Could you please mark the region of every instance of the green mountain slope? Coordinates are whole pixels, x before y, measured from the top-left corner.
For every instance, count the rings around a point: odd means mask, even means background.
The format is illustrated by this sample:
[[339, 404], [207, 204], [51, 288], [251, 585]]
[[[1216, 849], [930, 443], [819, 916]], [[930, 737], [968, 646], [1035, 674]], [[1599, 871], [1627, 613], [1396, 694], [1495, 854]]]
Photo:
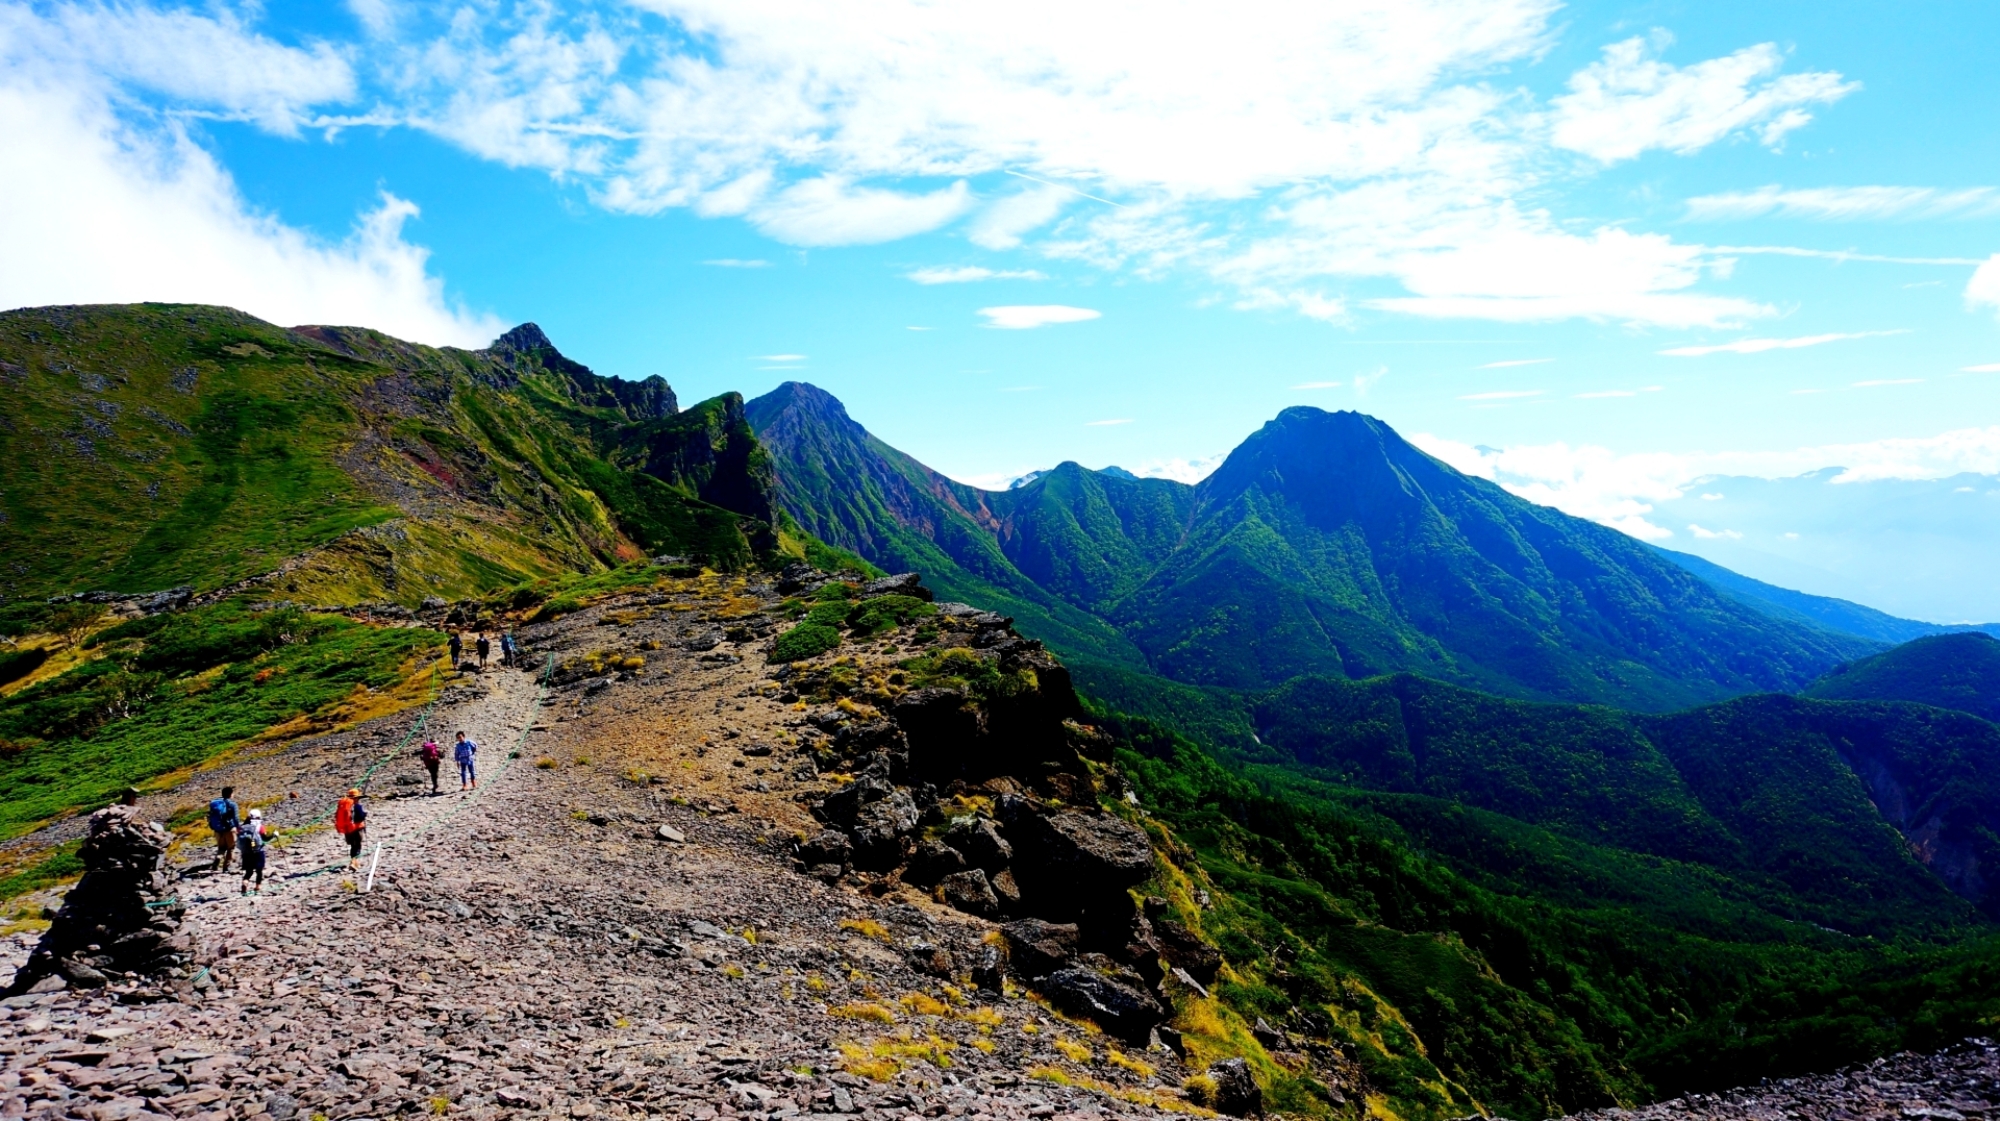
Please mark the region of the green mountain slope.
[[1775, 916], [1860, 934], [1948, 930], [1975, 922], [1974, 908], [2000, 919], [2000, 897], [1988, 886], [1994, 855], [1983, 839], [2000, 813], [2000, 774], [2000, 730], [1980, 721], [1905, 705], [1830, 704], [1771, 695], [1741, 698], [1677, 714], [1652, 717], [1599, 708], [1519, 702], [1403, 675], [1361, 682], [1305, 678], [1260, 697], [1252, 707], [1260, 741], [1291, 767], [1339, 785], [1426, 796], [1486, 810], [1584, 842], [1713, 869]]
[[306, 602], [401, 601], [469, 594], [534, 576], [592, 569], [656, 552], [683, 553], [722, 565], [739, 565], [778, 546], [769, 470], [734, 394], [681, 411], [664, 380], [628, 383], [601, 377], [562, 356], [531, 323], [477, 352], [416, 346], [361, 328], [278, 328], [229, 309], [164, 305], [24, 309], [0, 314], [0, 588], [12, 598], [86, 590], [147, 591], [184, 583], [204, 592], [258, 577], [275, 593]]
[[1830, 699], [1873, 700], [1902, 700], [1968, 712], [2000, 723], [2000, 641], [1982, 633], [1958, 633], [1919, 638], [1884, 652], [1836, 668], [1803, 691], [1809, 696]]
[[1730, 598], [1624, 534], [1532, 504], [1429, 458], [1377, 421], [1355, 414], [1290, 408], [1247, 440], [1198, 487], [1089, 471], [1068, 463], [1008, 492], [984, 492], [945, 479], [866, 433], [823, 391], [793, 383], [751, 403], [749, 416], [774, 457], [779, 501], [803, 526], [886, 567], [916, 567], [953, 595], [959, 588], [1000, 591], [1024, 630], [1080, 661], [1103, 661], [1197, 685], [1257, 690], [1308, 672], [1357, 677], [1408, 671], [1504, 694], [1662, 711], [1755, 691], [1795, 689], [1875, 643], [1769, 615]]
[[1144, 665], [1137, 651], [1111, 624], [1056, 596], [1022, 573], [1003, 551], [995, 532], [998, 517], [985, 505], [988, 493], [949, 480], [875, 438], [851, 419], [838, 401], [810, 384], [788, 383], [750, 402], [745, 413], [773, 460], [776, 501], [808, 532], [890, 571], [919, 571], [938, 594], [1014, 615], [1021, 630], [1078, 657], [1134, 666]]

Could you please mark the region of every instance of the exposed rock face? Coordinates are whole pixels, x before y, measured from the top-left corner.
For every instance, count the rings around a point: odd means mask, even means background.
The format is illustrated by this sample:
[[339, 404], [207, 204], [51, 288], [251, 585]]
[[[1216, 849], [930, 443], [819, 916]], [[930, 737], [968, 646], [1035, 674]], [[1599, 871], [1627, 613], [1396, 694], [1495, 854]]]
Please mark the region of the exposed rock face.
[[1079, 931], [1075, 924], [1057, 924], [1033, 918], [1015, 921], [1002, 929], [1009, 946], [1011, 962], [1016, 973], [1023, 978], [1034, 979], [1046, 976], [1066, 966], [1079, 950]]
[[947, 875], [939, 882], [938, 891], [943, 901], [959, 910], [982, 916], [991, 916], [999, 911], [999, 901], [983, 871], [976, 868]]
[[195, 956], [191, 941], [178, 933], [184, 908], [165, 898], [166, 880], [162, 865], [170, 837], [158, 823], [141, 821], [134, 807], [115, 806], [94, 813], [80, 855], [87, 872], [69, 895], [26, 966], [15, 977], [9, 993], [24, 992], [57, 977], [76, 987], [101, 987], [112, 974], [183, 975]]
[[1157, 1000], [1137, 985], [1108, 976], [1096, 968], [1080, 965], [1058, 970], [1040, 981], [1040, 990], [1057, 1008], [1070, 1015], [1089, 1018], [1105, 1030], [1136, 1046], [1146, 1045], [1153, 1027], [1166, 1018], [1166, 1012]]
[[1230, 1058], [1211, 1065], [1208, 1072], [1215, 1084], [1214, 1108], [1219, 1112], [1235, 1116], [1248, 1116], [1262, 1112], [1262, 1093], [1244, 1059]]

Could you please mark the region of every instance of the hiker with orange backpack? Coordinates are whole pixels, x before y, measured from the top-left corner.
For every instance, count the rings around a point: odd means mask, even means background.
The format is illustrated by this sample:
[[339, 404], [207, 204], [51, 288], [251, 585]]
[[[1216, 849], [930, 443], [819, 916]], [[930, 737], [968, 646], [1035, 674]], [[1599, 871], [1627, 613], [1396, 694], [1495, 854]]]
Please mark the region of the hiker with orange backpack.
[[361, 801], [362, 793], [359, 788], [353, 788], [338, 802], [335, 813], [334, 828], [348, 843], [350, 854], [349, 871], [357, 869], [364, 841], [367, 812]]

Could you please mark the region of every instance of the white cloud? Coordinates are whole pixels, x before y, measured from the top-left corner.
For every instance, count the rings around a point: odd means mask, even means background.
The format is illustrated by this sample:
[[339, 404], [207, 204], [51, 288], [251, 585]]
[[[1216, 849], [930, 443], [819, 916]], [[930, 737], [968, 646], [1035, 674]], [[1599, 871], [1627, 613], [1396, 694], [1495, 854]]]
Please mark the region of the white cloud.
[[1907, 329], [1846, 333], [1837, 333], [1785, 338], [1746, 338], [1722, 344], [1685, 346], [1660, 350], [1659, 354], [1669, 356], [1698, 357], [1722, 353], [1739, 354], [1755, 354], [1774, 350], [1797, 349], [1856, 339], [1897, 335], [1909, 333]]
[[728, 268], [757, 269], [770, 267], [770, 261], [759, 259], [746, 259], [722, 258], [705, 260], [700, 263], [707, 266]]
[[1584, 392], [1572, 395], [1576, 399], [1630, 398], [1646, 393], [1660, 392], [1664, 388], [1660, 386], [1649, 386], [1634, 390], [1608, 390]]
[[1536, 397], [1544, 395], [1546, 390], [1534, 390], [1530, 391], [1490, 391], [1459, 396], [1459, 400], [1476, 401], [1506, 400]]
[[1656, 503], [1680, 498], [1705, 478], [1724, 474], [1780, 479], [1836, 466], [1844, 469], [1829, 481], [1842, 484], [1888, 479], [1939, 479], [1966, 472], [2000, 474], [2000, 425], [1949, 431], [1932, 437], [1889, 439], [1859, 443], [1799, 447], [1790, 450], [1620, 454], [1600, 446], [1559, 443], [1494, 449], [1469, 445], [1423, 433], [1410, 436], [1412, 444], [1464, 473], [1494, 481], [1517, 495], [1652, 540], [1671, 538], [1674, 532], [1647, 520]]
[[857, 187], [840, 177], [824, 176], [795, 184], [752, 209], [749, 218], [765, 234], [785, 243], [804, 246], [831, 246], [869, 244], [890, 241], [935, 229], [962, 215], [973, 203], [968, 185], [962, 179], [948, 187], [922, 195], [877, 188]]
[[752, 360], [757, 361], [775, 363], [797, 363], [806, 361], [808, 356], [803, 354], [771, 354], [773, 355], [751, 356]]
[[[1687, 152], [1745, 130], [1772, 142], [1806, 121], [1803, 109], [1851, 90], [1833, 73], [1780, 74], [1782, 56], [1768, 44], [1675, 69], [1634, 41], [1610, 46], [1551, 107], [1495, 78], [1503, 65], [1545, 57], [1557, 0], [1362, 0], [1336, 5], [1188, 0], [1166, 13], [1142, 0], [1089, 4], [1020, 0], [1001, 21], [982, 8], [917, 0], [641, 0], [635, 5], [496, 0], [460, 9], [348, 0], [372, 39], [286, 48], [226, 18], [159, 13], [140, 0], [129, 8], [75, 8], [113, 29], [95, 38], [31, 13], [9, 24], [53, 29], [73, 66], [124, 88], [156, 91], [160, 109], [254, 116], [265, 128], [380, 126], [422, 129], [484, 159], [578, 183], [600, 207], [639, 215], [683, 207], [708, 218], [737, 217], [782, 243], [814, 247], [878, 243], [954, 226], [981, 248], [1029, 250], [1146, 277], [1193, 271], [1229, 288], [1238, 303], [1342, 322], [1359, 309], [1426, 317], [1528, 322], [1581, 318], [1663, 327], [1722, 327], [1772, 313], [1764, 302], [1700, 290], [1728, 267], [1707, 250], [1606, 222], [1594, 230], [1519, 200], [1548, 198], [1576, 161], [1549, 159], [1554, 144], [1613, 161], [1633, 145]], [[1361, 302], [1342, 286], [1381, 278], [1406, 291]], [[324, 112], [332, 103], [367, 106], [352, 116]], [[724, 258], [717, 267], [764, 267]]]
[[1176, 457], [1149, 461], [1140, 466], [1131, 469], [1135, 475], [1145, 478], [1159, 478], [1168, 479], [1192, 485], [1207, 477], [1226, 460], [1228, 452], [1219, 452], [1205, 457]]
[[1012, 305], [981, 308], [978, 313], [986, 318], [988, 327], [1004, 329], [1031, 329], [1049, 325], [1080, 322], [1101, 318], [1101, 312], [1091, 309], [1062, 305]]
[[1289, 308], [1304, 316], [1326, 322], [1339, 322], [1347, 318], [1346, 301], [1316, 292], [1294, 290], [1281, 292], [1267, 287], [1258, 287], [1250, 290], [1232, 305], [1240, 310]]
[[968, 237], [975, 244], [989, 249], [1006, 250], [1018, 247], [1022, 242], [1022, 236], [1053, 221], [1073, 196], [1073, 192], [1052, 186], [1042, 186], [1012, 194], [986, 207], [972, 222]]
[[[416, 205], [386, 193], [345, 240], [329, 243], [250, 207], [224, 169], [173, 122], [120, 121], [106, 88], [15, 58], [0, 68], [0, 129], [14, 173], [0, 177], [0, 244], [6, 245], [7, 265], [0, 272], [0, 306], [165, 301], [228, 305], [286, 326], [310, 323], [363, 325], [426, 343], [485, 346], [506, 326], [500, 320], [453, 305], [428, 267], [428, 251], [403, 239], [403, 226], [418, 213]], [[231, 24], [217, 20], [201, 35], [173, 22], [160, 33], [183, 33], [229, 57]], [[235, 89], [275, 90], [289, 71], [277, 65], [278, 78], [246, 76]], [[254, 41], [240, 51], [253, 58], [268, 45]], [[8, 16], [10, 31], [20, 31], [19, 11]]]
[[316, 43], [305, 49], [284, 45], [249, 29], [225, 7], [212, 16], [188, 11], [164, 11], [141, 5], [107, 6], [72, 4], [52, 6], [40, 13], [26, 7], [0, 7], [0, 67], [38, 73], [75, 89], [113, 82], [147, 90], [227, 116], [250, 121], [269, 131], [291, 135], [316, 105], [347, 101], [356, 95], [356, 79], [347, 61], [328, 44]]
[[1476, 368], [1480, 369], [1498, 369], [1519, 367], [1547, 363], [1553, 360], [1546, 358], [1507, 360], [1487, 363]]
[[995, 270], [978, 266], [947, 267], [936, 266], [920, 268], [906, 274], [907, 278], [919, 284], [928, 285], [974, 282], [988, 280], [1047, 280], [1046, 274], [1036, 270]]
[[1389, 372], [1388, 367], [1383, 366], [1366, 373], [1356, 375], [1352, 380], [1353, 387], [1357, 396], [1366, 397], [1370, 389], [1381, 381]]
[[1987, 308], [2000, 311], [2000, 253], [1996, 253], [1978, 266], [1964, 291], [1964, 298], [1968, 306], [1976, 308]]
[[1711, 530], [1691, 522], [1686, 529], [1698, 539], [1727, 539], [1740, 540], [1743, 536], [1742, 532], [1731, 530]]
[[1765, 145], [1776, 147], [1787, 133], [1811, 121], [1803, 106], [1831, 103], [1859, 88], [1832, 71], [1779, 75], [1784, 56], [1774, 44], [1761, 44], [1680, 69], [1652, 57], [1669, 39], [1658, 35], [1652, 43], [1636, 37], [1605, 47], [1603, 58], [1572, 76], [1569, 93], [1553, 99], [1552, 137], [1556, 147], [1581, 153], [1606, 164], [1629, 159], [1654, 148], [1687, 155], [1736, 133], [1754, 130]]
[[1104, 427], [1128, 425], [1134, 423], [1133, 418], [1113, 418], [1086, 422], [1086, 426], [1093, 427]]
[[1687, 216], [1694, 220], [1741, 220], [1770, 216], [1835, 221], [1989, 216], [2000, 212], [2000, 192], [1989, 186], [1954, 190], [1919, 187], [1873, 186], [1785, 189], [1775, 185], [1744, 192], [1732, 192], [1693, 198], [1687, 202]]
[[1991, 363], [1987, 364], [1975, 365], [1960, 368], [1963, 372], [1983, 373], [1992, 372], [2000, 372], [2000, 363]]

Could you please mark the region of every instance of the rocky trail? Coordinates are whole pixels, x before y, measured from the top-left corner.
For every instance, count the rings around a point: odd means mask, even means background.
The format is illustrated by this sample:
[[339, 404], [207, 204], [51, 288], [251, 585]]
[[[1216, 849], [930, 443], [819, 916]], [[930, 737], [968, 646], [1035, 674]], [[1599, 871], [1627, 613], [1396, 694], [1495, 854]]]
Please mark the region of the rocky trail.
[[[772, 695], [756, 635], [739, 644], [715, 641], [717, 591], [662, 603], [614, 601], [522, 633], [537, 660], [579, 667], [605, 648], [644, 652], [645, 666], [558, 679], [544, 694], [534, 673], [497, 669], [452, 680], [424, 728], [445, 743], [461, 727], [483, 743], [479, 791], [430, 797], [410, 731], [421, 709], [212, 769], [184, 791], [141, 803], [139, 814], [158, 819], [227, 782], [282, 829], [313, 820], [369, 766], [396, 752], [369, 777], [370, 846], [383, 845], [373, 885], [344, 871], [346, 847], [322, 825], [272, 850], [264, 894], [242, 897], [236, 876], [201, 872], [209, 854], [189, 843], [170, 860], [200, 971], [176, 983], [114, 978], [107, 988], [51, 988], [0, 1000], [0, 1117], [344, 1119], [425, 1113], [453, 1116], [770, 1117], [832, 1112], [867, 1117], [1140, 1117], [1187, 1106], [1174, 1091], [1184, 1074], [1171, 1050], [1124, 1045], [1010, 987], [1005, 996], [968, 983], [996, 926], [907, 887], [861, 891], [795, 871], [794, 840], [819, 828], [800, 801], [835, 788], [794, 751], [805, 713]], [[9, 949], [17, 966], [31, 944], [22, 936]]]

